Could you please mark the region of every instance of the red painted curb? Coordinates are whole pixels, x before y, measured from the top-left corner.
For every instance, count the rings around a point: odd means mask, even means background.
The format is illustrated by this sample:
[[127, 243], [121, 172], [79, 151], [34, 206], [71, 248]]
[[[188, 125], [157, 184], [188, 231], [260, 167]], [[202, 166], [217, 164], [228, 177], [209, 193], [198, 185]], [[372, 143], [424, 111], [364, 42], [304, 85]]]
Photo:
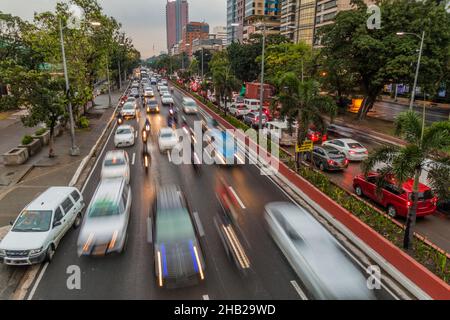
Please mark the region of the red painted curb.
[[[422, 265], [379, 234], [348, 211], [339, 205], [306, 180], [297, 174], [284, 164], [276, 159], [279, 165], [279, 172], [310, 198], [346, 227], [354, 234], [368, 245], [398, 270], [429, 295], [432, 299], [445, 300], [450, 300], [450, 286]], [[191, 96], [205, 111], [226, 128], [231, 129], [236, 129], [236, 128], [189, 93], [183, 90], [185, 94]], [[250, 144], [256, 145], [250, 139]]]

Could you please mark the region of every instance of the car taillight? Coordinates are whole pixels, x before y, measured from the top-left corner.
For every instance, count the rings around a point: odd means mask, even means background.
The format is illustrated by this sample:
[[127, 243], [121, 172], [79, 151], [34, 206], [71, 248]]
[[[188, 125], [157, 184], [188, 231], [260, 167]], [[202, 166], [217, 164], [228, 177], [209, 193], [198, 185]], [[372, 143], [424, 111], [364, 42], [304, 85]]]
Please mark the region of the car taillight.
[[345, 158], [344, 163], [346, 166], [349, 162], [349, 160], [347, 159], [346, 160]]
[[331, 165], [335, 164], [334, 163], [334, 161], [332, 160], [328, 160], [328, 164]]
[[437, 197], [433, 197], [432, 200], [433, 205], [437, 205], [438, 199]]
[[412, 202], [411, 201], [407, 201], [407, 206], [410, 207], [412, 206]]
[[349, 154], [355, 154], [355, 151], [351, 150], [350, 149]]
[[323, 135], [322, 138], [322, 142], [325, 142], [327, 139], [327, 135]]

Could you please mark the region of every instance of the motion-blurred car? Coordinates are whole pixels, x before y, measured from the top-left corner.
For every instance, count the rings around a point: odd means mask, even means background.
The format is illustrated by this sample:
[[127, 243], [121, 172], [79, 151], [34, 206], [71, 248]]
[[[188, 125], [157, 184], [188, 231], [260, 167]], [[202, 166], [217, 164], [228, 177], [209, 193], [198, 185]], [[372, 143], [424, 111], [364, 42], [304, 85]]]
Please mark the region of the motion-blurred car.
[[219, 127], [219, 123], [214, 118], [210, 117], [202, 117], [201, 123], [202, 125], [202, 131], [204, 132], [208, 130], [216, 129]]
[[70, 187], [51, 187], [41, 194], [26, 206], [16, 219], [11, 228], [4, 238], [0, 241], [0, 262], [9, 265], [29, 265], [39, 263], [43, 261], [51, 261], [58, 246], [60, 241], [72, 225], [75, 228], [81, 224], [82, 218], [82, 211], [85, 205], [82, 195], [76, 188]]
[[[369, 198], [385, 208], [386, 208], [388, 215], [392, 217], [401, 216], [406, 217], [408, 213], [409, 209], [412, 205], [412, 199], [413, 179], [410, 179], [404, 183], [399, 187], [394, 177], [387, 176], [384, 183], [381, 188], [381, 195], [377, 190], [377, 178], [380, 176], [376, 173], [370, 173], [367, 177], [360, 175], [356, 176], [353, 181], [353, 186], [356, 194], [361, 197], [365, 196]], [[436, 213], [438, 199], [434, 195], [431, 189], [427, 186], [419, 182], [419, 199], [416, 214], [417, 217], [422, 217]]]
[[362, 161], [368, 158], [368, 151], [363, 145], [356, 141], [352, 139], [333, 139], [335, 140], [330, 140], [323, 143], [323, 146], [328, 145], [333, 147], [344, 153], [347, 158], [351, 161]]
[[154, 93], [152, 89], [149, 87], [148, 87], [144, 89], [144, 97], [154, 97]]
[[125, 102], [125, 103], [129, 102], [134, 104], [135, 107], [137, 107], [137, 99], [135, 97], [131, 96], [129, 96]]
[[170, 93], [164, 93], [161, 98], [162, 103], [163, 105], [167, 105], [174, 104], [174, 101]]
[[205, 264], [201, 248], [197, 236], [197, 231], [192, 220], [190, 208], [188, 206], [184, 195], [180, 188], [175, 186], [167, 186], [159, 188], [153, 207], [153, 237], [154, 251], [155, 273], [157, 283], [159, 287], [173, 288], [194, 285], [205, 279]]
[[80, 256], [99, 255], [103, 256], [112, 253], [120, 253], [124, 250], [127, 238], [127, 230], [129, 221], [132, 198], [131, 189], [127, 182], [124, 178], [102, 180], [96, 190], [86, 212], [77, 242], [78, 254]]
[[124, 147], [131, 146], [135, 144], [135, 132], [133, 127], [129, 125], [120, 125], [116, 130], [114, 137], [114, 143], [115, 147]]
[[103, 161], [101, 173], [101, 179], [107, 179], [124, 177], [129, 184], [130, 180], [130, 169], [128, 153], [123, 150], [115, 150], [107, 152]]
[[184, 97], [182, 101], [182, 108], [185, 114], [193, 114], [198, 113], [198, 108], [197, 103], [193, 99], [188, 97]]
[[[312, 151], [313, 161], [314, 165], [318, 167], [322, 171], [328, 170], [330, 171], [339, 170], [343, 170], [347, 168], [349, 164], [349, 160], [346, 158], [345, 154], [335, 148], [328, 145], [321, 146], [315, 146]], [[311, 162], [311, 155], [308, 151], [306, 154], [306, 160]]]
[[352, 300], [362, 300], [375, 299], [372, 291], [367, 288], [365, 272], [357, 268], [339, 244], [321, 224], [312, 217], [303, 209], [291, 203], [275, 202], [265, 205], [265, 219], [272, 237], [285, 256], [292, 267], [308, 290], [315, 299], [326, 300], [335, 300], [339, 299]]
[[178, 138], [176, 133], [174, 129], [167, 127], [165, 127], [160, 130], [158, 137], [158, 143], [160, 151], [162, 152], [173, 149], [177, 144], [178, 142]]
[[136, 106], [135, 102], [126, 102], [123, 106], [121, 110], [121, 113], [124, 119], [135, 118], [137, 113], [136, 110]]

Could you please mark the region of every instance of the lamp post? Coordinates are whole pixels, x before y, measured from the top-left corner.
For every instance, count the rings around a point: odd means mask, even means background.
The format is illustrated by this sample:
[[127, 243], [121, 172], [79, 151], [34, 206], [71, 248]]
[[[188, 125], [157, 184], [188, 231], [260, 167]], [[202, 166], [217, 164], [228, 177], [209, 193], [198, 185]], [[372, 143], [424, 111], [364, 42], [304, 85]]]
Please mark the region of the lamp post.
[[423, 46], [425, 35], [425, 31], [423, 31], [421, 36], [415, 33], [401, 32], [399, 32], [395, 33], [399, 36], [408, 35], [412, 35], [418, 37], [420, 40], [420, 46], [418, 59], [416, 69], [414, 83], [411, 95], [411, 97], [409, 109], [413, 111], [413, 104], [415, 99], [415, 95], [418, 78], [421, 60], [421, 58], [423, 50]]
[[[121, 71], [121, 64], [120, 60], [121, 56], [120, 54], [118, 61], [118, 67], [119, 83], [119, 90], [120, 90], [122, 86]], [[125, 46], [123, 43], [119, 43], [120, 48]]]

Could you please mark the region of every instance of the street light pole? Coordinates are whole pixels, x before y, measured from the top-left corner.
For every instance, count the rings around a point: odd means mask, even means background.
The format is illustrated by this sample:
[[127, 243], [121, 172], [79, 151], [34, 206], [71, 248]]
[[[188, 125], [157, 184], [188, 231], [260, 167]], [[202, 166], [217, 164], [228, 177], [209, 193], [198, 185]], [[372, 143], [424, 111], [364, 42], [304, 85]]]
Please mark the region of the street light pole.
[[260, 94], [260, 98], [259, 119], [259, 130], [262, 130], [262, 113], [264, 94], [264, 75], [265, 69], [264, 71], [265, 65], [265, 46], [266, 30], [266, 26], [267, 25], [263, 24], [263, 30], [262, 51], [261, 72]]
[[112, 106], [111, 91], [110, 79], [109, 68], [109, 54], [108, 52], [107, 59], [107, 65], [106, 63], [107, 71], [106, 69], [107, 73], [108, 90], [108, 96], [109, 102], [108, 106], [110, 107]]
[[420, 47], [419, 52], [418, 60], [416, 70], [415, 77], [412, 94], [411, 93], [410, 110], [414, 109], [413, 108], [413, 105], [415, 97], [416, 88], [417, 84], [419, 71], [420, 67], [421, 59], [423, 48], [423, 44], [425, 35], [425, 31], [423, 31], [421, 39]]
[[201, 65], [202, 63], [201, 68], [201, 76], [203, 82], [204, 72], [204, 49], [202, 46], [202, 50]]
[[62, 23], [61, 18], [59, 19], [60, 37], [61, 47], [63, 62], [64, 73], [66, 89], [66, 94], [68, 98], [68, 106], [70, 126], [71, 142], [70, 155], [74, 156], [78, 156], [80, 153], [79, 147], [76, 146], [75, 140], [75, 136], [74, 121], [72, 105], [69, 97], [69, 93], [70, 89], [69, 82], [65, 52], [63, 33]]

